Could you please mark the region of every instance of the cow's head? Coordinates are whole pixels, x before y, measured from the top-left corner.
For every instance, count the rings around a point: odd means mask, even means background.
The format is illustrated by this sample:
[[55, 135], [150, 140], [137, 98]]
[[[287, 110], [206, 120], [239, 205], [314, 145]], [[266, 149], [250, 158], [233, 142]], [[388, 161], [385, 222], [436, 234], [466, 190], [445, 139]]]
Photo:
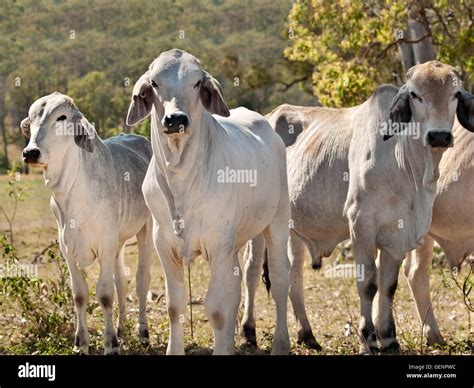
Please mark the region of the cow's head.
[[44, 168], [53, 163], [60, 163], [71, 147], [79, 147], [84, 150], [89, 152], [93, 151], [93, 139], [95, 135], [95, 130], [84, 118], [80, 111], [77, 108], [71, 98], [65, 95], [55, 92], [53, 94], [40, 98], [33, 103], [29, 110], [28, 117], [22, 120], [20, 125], [24, 135], [29, 139], [29, 144], [23, 149], [23, 158], [24, 162], [32, 165], [36, 165]]
[[127, 125], [133, 125], [149, 115], [153, 106], [157, 114], [162, 132], [168, 136], [177, 138], [190, 135], [193, 121], [199, 120], [203, 108], [212, 113], [224, 116], [229, 116], [229, 111], [224, 100], [222, 90], [218, 82], [201, 68], [199, 61], [193, 56], [181, 50], [174, 49], [163, 53], [151, 63], [148, 71], [144, 73], [134, 86], [133, 94], [127, 117]]
[[[474, 133], [474, 120], [472, 119], [474, 112], [473, 96], [464, 91], [458, 73], [455, 68], [437, 61], [432, 61], [412, 67], [406, 74], [406, 84], [402, 86], [393, 100], [390, 112], [391, 123], [418, 125], [425, 146], [434, 151], [441, 151], [453, 145], [453, 138], [452, 131], [455, 115], [463, 126], [470, 131]], [[385, 139], [391, 137], [386, 135]]]

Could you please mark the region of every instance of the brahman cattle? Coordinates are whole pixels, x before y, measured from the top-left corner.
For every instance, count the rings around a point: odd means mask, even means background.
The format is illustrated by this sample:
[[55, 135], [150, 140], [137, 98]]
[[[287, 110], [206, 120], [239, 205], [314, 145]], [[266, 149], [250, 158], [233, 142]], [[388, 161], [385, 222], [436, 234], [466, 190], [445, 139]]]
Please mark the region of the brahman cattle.
[[144, 341], [148, 339], [146, 311], [146, 300], [150, 279], [150, 260], [153, 253], [151, 233], [152, 225], [150, 213], [145, 203], [141, 188], [152, 153], [150, 142], [144, 137], [130, 134], [116, 136], [103, 141], [98, 136], [94, 128], [78, 109], [71, 98], [58, 92], [35, 100], [29, 110], [28, 117], [21, 122], [22, 131], [30, 140], [23, 152], [23, 158], [25, 162], [42, 168], [46, 185], [52, 192], [50, 205], [57, 220], [60, 250], [67, 262], [71, 277], [72, 288], [77, 314], [77, 328], [75, 338], [75, 350], [89, 353], [89, 334], [86, 320], [89, 290], [82, 270], [90, 265], [97, 258], [100, 265], [100, 273], [97, 285], [96, 296], [103, 310], [105, 323], [104, 338], [104, 354], [117, 354], [119, 347], [113, 324], [114, 280], [117, 292], [119, 308], [118, 338], [125, 334], [127, 283], [124, 267], [124, 246], [126, 241], [136, 235], [139, 251], [139, 260], [136, 278], [139, 303], [139, 335]]

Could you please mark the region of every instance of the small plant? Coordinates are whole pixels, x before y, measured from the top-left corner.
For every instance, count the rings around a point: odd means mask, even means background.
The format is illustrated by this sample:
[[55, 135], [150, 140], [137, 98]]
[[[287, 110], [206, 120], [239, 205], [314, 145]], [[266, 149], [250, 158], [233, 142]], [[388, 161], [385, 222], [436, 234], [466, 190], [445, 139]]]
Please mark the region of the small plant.
[[14, 243], [13, 236], [13, 224], [15, 220], [19, 203], [23, 201], [25, 198], [29, 189], [29, 188], [21, 179], [21, 174], [18, 172], [14, 172], [14, 170], [9, 170], [8, 175], [10, 178], [6, 187], [6, 191], [8, 195], [13, 201], [11, 213], [8, 213], [0, 203], [0, 210], [3, 214], [8, 224], [9, 230], [9, 240], [11, 245], [15, 244]]
[[[56, 248], [48, 249], [48, 255], [50, 262], [54, 263], [56, 268], [56, 274], [50, 278], [44, 279], [21, 270], [11, 270], [22, 268], [20, 261], [12, 244], [8, 242], [6, 236], [1, 236], [0, 241], [0, 249], [3, 268], [7, 269], [0, 279], [0, 304], [6, 304], [9, 310], [14, 312], [21, 317], [20, 321], [24, 324], [25, 330], [22, 334], [22, 342], [26, 349], [30, 353], [54, 354], [69, 349], [73, 333], [74, 312], [71, 289], [68, 284], [68, 269], [58, 252]], [[35, 271], [30, 272], [37, 272], [37, 266]]]

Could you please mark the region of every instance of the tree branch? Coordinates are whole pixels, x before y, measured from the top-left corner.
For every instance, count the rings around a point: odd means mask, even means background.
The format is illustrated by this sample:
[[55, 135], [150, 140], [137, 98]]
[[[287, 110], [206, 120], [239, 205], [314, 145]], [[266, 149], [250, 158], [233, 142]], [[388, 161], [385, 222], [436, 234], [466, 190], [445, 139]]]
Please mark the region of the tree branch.
[[395, 41], [391, 43], [380, 52], [376, 59], [377, 63], [379, 62], [381, 58], [385, 55], [388, 50], [400, 43], [413, 44], [418, 43], [427, 38], [432, 36], [430, 32], [422, 37], [417, 39], [412, 40], [403, 38], [398, 39]]
[[281, 81], [277, 80], [272, 82], [276, 84], [281, 84], [285, 86], [281, 89], [276, 89], [276, 91], [283, 92], [287, 91], [290, 88], [296, 84], [300, 82], [305, 81], [309, 78], [309, 76], [306, 76], [299, 78], [292, 81], [288, 83]]
[[452, 36], [442, 16], [437, 8], [430, 2], [429, 5], [432, 10], [433, 10], [442, 26], [445, 32], [451, 39], [455, 39], [456, 38]]

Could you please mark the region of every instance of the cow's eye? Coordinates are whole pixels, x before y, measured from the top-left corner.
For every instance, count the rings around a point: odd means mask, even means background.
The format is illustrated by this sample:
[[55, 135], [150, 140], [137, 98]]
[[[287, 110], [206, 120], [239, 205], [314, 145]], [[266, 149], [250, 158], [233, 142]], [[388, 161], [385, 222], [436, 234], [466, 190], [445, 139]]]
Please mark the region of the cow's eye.
[[62, 115], [58, 117], [57, 120], [58, 121], [62, 121], [66, 120], [67, 117], [64, 115]]
[[195, 89], [199, 88], [201, 85], [202, 81], [200, 79], [194, 86]]
[[415, 92], [411, 91], [410, 93], [410, 97], [413, 99], [418, 99], [421, 103], [422, 99], [422, 98], [418, 96]]
[[158, 89], [158, 86], [154, 80], [151, 81], [151, 86], [154, 88]]

